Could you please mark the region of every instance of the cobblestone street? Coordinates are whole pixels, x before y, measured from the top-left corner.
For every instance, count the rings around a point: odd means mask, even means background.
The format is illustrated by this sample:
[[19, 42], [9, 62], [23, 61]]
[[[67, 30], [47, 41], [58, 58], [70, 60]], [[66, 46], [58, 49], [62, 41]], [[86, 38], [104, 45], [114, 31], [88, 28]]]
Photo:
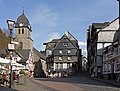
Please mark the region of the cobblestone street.
[[76, 77], [62, 78], [37, 78], [33, 79], [35, 78], [30, 78], [26, 80], [26, 85], [19, 85], [15, 84], [14, 87], [14, 89], [11, 89], [5, 86], [4, 87], [0, 86], [0, 91], [120, 91], [120, 88], [112, 86], [113, 85], [106, 84], [98, 81], [92, 80], [88, 78], [85, 76], [79, 77], [81, 76], [74, 76]]
[[73, 77], [71, 78], [58, 78], [52, 79], [53, 78], [40, 79], [33, 80], [35, 81], [39, 84], [47, 86], [55, 89], [61, 91], [120, 91], [120, 88], [109, 85], [104, 83], [92, 80], [85, 77], [80, 77], [82, 78], [77, 77]]

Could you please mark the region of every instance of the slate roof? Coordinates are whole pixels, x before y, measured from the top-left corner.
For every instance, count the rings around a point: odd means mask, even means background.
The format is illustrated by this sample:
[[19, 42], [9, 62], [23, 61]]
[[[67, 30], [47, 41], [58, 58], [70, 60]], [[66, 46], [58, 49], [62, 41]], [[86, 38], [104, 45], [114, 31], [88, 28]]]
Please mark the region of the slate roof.
[[102, 23], [94, 23], [92, 24], [94, 28], [99, 29], [100, 29], [109, 23], [110, 22], [106, 22]]
[[64, 36], [66, 36], [73, 45], [77, 48], [78, 48], [78, 43], [77, 45], [78, 42], [68, 31], [66, 32], [65, 33], [60, 39], [54, 39], [51, 41], [47, 43], [46, 48], [47, 49], [54, 50], [54, 48], [55, 48], [58, 43], [59, 45], [59, 43]]
[[46, 49], [48, 49], [53, 50], [58, 42], [61, 40], [59, 39], [53, 39], [53, 40], [47, 43], [45, 44], [47, 44]]
[[33, 48], [33, 51], [41, 58], [45, 60], [45, 58], [46, 58], [44, 53], [39, 52], [36, 48]]
[[29, 22], [29, 21], [25, 15], [23, 11], [22, 15], [20, 15], [17, 19], [16, 26], [17, 26], [21, 23], [25, 24], [23, 25], [26, 26], [30, 25]]
[[61, 39], [54, 39], [51, 41], [47, 43], [56, 43]]
[[19, 50], [19, 49], [15, 51], [22, 55], [22, 59], [17, 63], [26, 63], [26, 62], [29, 58], [29, 54], [31, 50], [29, 49], [25, 49]]

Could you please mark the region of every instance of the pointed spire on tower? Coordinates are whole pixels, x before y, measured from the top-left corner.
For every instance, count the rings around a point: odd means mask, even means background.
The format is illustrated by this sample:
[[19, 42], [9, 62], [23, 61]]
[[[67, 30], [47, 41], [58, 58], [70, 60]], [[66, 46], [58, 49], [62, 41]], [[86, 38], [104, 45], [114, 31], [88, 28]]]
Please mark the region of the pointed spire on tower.
[[22, 11], [24, 15], [24, 6], [23, 8], [23, 11]]

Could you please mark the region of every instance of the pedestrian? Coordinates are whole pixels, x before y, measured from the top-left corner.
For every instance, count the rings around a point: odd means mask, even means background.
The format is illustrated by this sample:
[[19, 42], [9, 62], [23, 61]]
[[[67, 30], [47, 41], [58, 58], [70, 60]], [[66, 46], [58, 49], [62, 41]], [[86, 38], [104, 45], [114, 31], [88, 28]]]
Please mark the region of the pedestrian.
[[18, 73], [16, 78], [17, 82], [17, 86], [19, 83], [19, 75]]
[[16, 80], [16, 74], [17, 73], [13, 72], [13, 80]]

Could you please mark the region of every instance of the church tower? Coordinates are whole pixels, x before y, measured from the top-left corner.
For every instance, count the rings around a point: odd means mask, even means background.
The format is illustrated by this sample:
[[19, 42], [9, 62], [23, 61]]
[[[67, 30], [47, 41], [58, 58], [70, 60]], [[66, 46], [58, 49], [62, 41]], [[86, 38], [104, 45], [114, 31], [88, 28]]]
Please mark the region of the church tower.
[[30, 24], [27, 18], [24, 13], [24, 10], [23, 13], [18, 17], [15, 25], [16, 32], [15, 35], [16, 33], [15, 37], [15, 41], [19, 42], [19, 45], [16, 46], [16, 49], [31, 49], [32, 51], [33, 47], [33, 41], [31, 37], [31, 34], [32, 32]]

